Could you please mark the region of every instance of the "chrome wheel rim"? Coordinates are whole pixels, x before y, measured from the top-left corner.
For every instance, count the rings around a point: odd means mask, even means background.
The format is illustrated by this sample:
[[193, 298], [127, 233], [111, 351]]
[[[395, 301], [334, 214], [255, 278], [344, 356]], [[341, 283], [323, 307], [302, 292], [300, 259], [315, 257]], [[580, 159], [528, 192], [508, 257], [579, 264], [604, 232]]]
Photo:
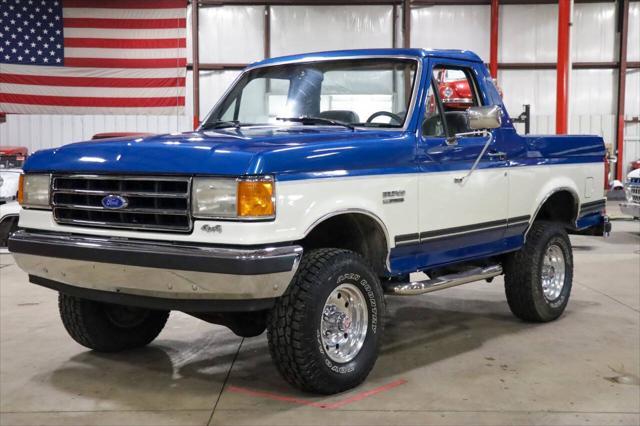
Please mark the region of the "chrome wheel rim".
[[324, 304], [320, 327], [320, 331], [323, 349], [328, 357], [333, 361], [339, 363], [345, 363], [354, 359], [362, 348], [366, 337], [368, 326], [368, 311], [366, 301], [363, 294], [359, 288], [352, 284], [341, 284], [333, 290]]
[[561, 295], [565, 282], [565, 272], [566, 268], [564, 255], [561, 247], [555, 244], [551, 244], [547, 249], [543, 257], [542, 276], [542, 288], [545, 299], [549, 301], [554, 301]]

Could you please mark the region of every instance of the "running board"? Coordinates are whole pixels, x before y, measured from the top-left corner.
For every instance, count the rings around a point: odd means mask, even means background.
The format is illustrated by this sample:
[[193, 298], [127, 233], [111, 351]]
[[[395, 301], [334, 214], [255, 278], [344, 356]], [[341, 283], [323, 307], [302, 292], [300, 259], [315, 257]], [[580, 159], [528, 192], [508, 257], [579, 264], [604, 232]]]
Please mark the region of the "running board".
[[490, 279], [503, 273], [503, 269], [501, 265], [498, 264], [489, 266], [473, 268], [463, 272], [445, 275], [432, 279], [406, 283], [390, 283], [385, 286], [385, 293], [393, 295], [399, 295], [406, 296], [419, 295], [436, 291], [468, 283], [483, 280]]

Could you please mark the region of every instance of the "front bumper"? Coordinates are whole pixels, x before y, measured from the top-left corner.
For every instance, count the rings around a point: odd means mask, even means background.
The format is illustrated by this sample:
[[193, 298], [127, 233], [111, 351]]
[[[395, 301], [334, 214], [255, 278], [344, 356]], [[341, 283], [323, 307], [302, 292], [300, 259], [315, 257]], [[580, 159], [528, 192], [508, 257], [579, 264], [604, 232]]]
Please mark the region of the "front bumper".
[[621, 212], [626, 215], [633, 216], [631, 217], [636, 218], [640, 217], [640, 204], [634, 203], [621, 203], [620, 206]]
[[191, 245], [154, 241], [96, 237], [21, 230], [10, 236], [9, 246], [18, 266], [29, 274], [32, 282], [66, 292], [72, 292], [80, 297], [77, 291], [84, 290], [83, 294], [92, 299], [109, 296], [101, 293], [110, 293], [109, 302], [145, 306], [149, 304], [162, 302], [163, 308], [191, 311], [243, 310], [241, 301], [273, 300], [284, 293], [296, 270], [303, 252], [302, 247], [296, 245], [262, 248], [232, 248], [202, 245]]

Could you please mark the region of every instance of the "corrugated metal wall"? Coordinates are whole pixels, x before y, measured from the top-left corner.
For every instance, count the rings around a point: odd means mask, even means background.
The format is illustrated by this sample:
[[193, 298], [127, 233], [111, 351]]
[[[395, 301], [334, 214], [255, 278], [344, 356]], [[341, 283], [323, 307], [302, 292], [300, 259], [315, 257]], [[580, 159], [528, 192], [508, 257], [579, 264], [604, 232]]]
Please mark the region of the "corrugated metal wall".
[[[345, 48], [392, 47], [393, 8], [389, 6], [276, 6], [271, 8], [271, 51], [273, 56], [301, 52]], [[191, 126], [191, 72], [187, 77], [187, 108], [183, 117], [129, 116], [9, 116], [6, 124], [0, 125], [0, 140], [2, 144], [22, 144], [34, 150], [89, 138], [94, 133], [109, 131], [134, 131], [167, 132], [189, 130]], [[263, 57], [264, 7], [260, 6], [201, 7], [200, 18], [200, 62], [248, 63]], [[490, 8], [486, 6], [431, 6], [412, 9], [412, 43], [413, 47], [460, 48], [474, 50], [488, 62], [489, 48]], [[548, 4], [534, 5], [502, 5], [500, 12], [500, 62], [556, 62], [557, 5]], [[576, 133], [593, 133], [602, 135], [609, 144], [615, 142], [615, 118], [617, 74], [615, 70], [573, 70], [571, 77], [570, 131]], [[520, 114], [523, 104], [532, 104], [532, 131], [538, 133], [553, 133], [555, 128], [555, 70], [504, 70], [499, 72], [499, 80], [505, 95], [505, 103], [512, 116]], [[579, 3], [574, 6], [573, 61], [615, 61], [617, 57], [615, 42], [616, 11], [614, 2], [600, 3]], [[203, 117], [237, 75], [238, 71], [202, 71], [200, 82], [200, 110]], [[640, 61], [640, 3], [632, 2], [630, 8], [629, 61]], [[627, 78], [627, 99], [626, 112], [629, 117], [640, 115], [640, 72], [630, 69]], [[638, 138], [640, 131], [638, 124], [628, 124], [627, 134], [631, 140]], [[630, 156], [640, 154], [632, 140]], [[397, 30], [401, 29], [401, 16], [396, 16]], [[396, 43], [401, 44], [400, 34]]]

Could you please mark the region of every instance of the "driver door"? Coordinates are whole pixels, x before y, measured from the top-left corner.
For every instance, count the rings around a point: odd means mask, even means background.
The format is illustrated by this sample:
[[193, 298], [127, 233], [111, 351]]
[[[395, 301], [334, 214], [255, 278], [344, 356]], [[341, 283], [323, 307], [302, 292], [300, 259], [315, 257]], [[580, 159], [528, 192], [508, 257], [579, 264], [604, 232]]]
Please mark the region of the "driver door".
[[433, 71], [432, 85], [425, 104], [425, 111], [418, 141], [418, 160], [420, 165], [419, 188], [419, 201], [420, 253], [417, 254], [417, 263], [423, 268], [489, 255], [500, 251], [502, 245], [507, 223], [507, 206], [508, 182], [507, 161], [498, 152], [496, 139], [499, 139], [500, 128], [492, 130], [493, 141], [479, 162], [475, 171], [461, 182], [459, 180], [469, 172], [487, 142], [487, 137], [479, 135], [454, 136], [469, 131], [465, 108], [482, 105], [473, 72], [470, 67], [435, 64]]

